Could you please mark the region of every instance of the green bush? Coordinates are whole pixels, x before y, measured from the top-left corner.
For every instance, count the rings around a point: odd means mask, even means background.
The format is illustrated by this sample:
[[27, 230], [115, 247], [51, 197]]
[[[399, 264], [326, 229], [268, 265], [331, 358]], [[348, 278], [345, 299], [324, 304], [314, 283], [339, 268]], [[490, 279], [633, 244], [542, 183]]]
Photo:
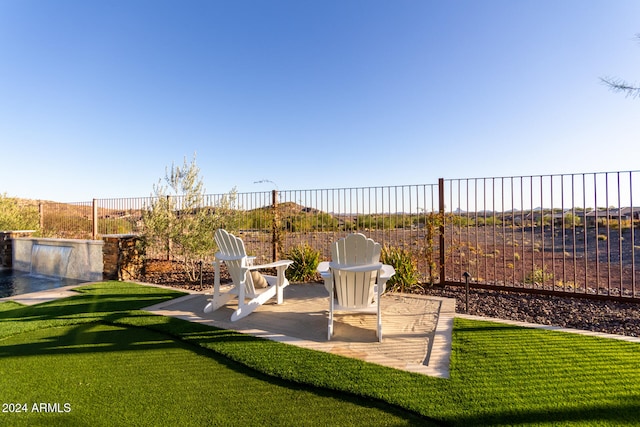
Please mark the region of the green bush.
[[320, 256], [320, 252], [312, 248], [307, 244], [303, 244], [293, 248], [290, 252], [285, 255], [287, 259], [294, 261], [292, 265], [287, 270], [286, 275], [291, 281], [298, 282], [304, 282], [316, 280], [317, 276], [316, 270], [319, 263]]
[[578, 226], [582, 225], [581, 224], [581, 217], [569, 213], [565, 215], [564, 220], [564, 224], [565, 228], [570, 228]]
[[18, 199], [7, 197], [6, 194], [0, 194], [0, 230], [39, 230], [39, 217], [38, 206], [21, 203]]
[[393, 266], [395, 270], [395, 275], [387, 282], [387, 286], [392, 289], [403, 292], [417, 285], [419, 281], [419, 274], [416, 263], [410, 251], [401, 248], [393, 247], [384, 247], [381, 254], [381, 263]]

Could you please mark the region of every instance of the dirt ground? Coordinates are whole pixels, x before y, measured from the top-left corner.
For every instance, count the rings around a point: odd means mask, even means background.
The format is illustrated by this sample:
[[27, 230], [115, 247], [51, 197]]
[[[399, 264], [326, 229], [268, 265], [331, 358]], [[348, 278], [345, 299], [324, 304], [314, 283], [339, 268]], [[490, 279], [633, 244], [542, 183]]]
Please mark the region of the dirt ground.
[[491, 227], [459, 229], [448, 234], [449, 259], [448, 279], [455, 280], [466, 271], [470, 272], [473, 279], [482, 283], [581, 293], [623, 296], [640, 295], [637, 288], [640, 283], [640, 276], [635, 265], [640, 265], [640, 233], [630, 229], [600, 229], [579, 227], [566, 229], [545, 227], [545, 229], [537, 228], [504, 229]]
[[144, 274], [140, 277], [140, 281], [174, 287], [180, 289], [201, 290], [213, 287], [214, 279], [214, 272], [213, 267], [209, 264], [203, 263], [202, 284], [199, 280], [195, 282], [189, 280], [188, 276], [180, 264], [176, 261], [154, 260], [147, 260], [145, 263]]

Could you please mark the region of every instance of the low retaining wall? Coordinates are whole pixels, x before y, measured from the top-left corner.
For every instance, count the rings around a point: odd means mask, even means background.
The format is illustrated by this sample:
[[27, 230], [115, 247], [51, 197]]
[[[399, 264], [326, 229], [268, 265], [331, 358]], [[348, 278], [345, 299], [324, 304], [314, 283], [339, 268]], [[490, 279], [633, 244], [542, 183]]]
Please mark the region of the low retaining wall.
[[31, 271], [33, 248], [37, 245], [53, 247], [58, 247], [71, 248], [68, 258], [67, 265], [61, 269], [61, 273], [64, 277], [86, 281], [99, 281], [103, 279], [103, 253], [102, 253], [104, 242], [100, 240], [53, 239], [49, 238], [34, 238], [18, 237], [12, 239], [13, 255], [12, 269], [20, 271]]
[[34, 231], [30, 230], [22, 231], [0, 231], [0, 268], [14, 269], [20, 271], [31, 271], [33, 249], [34, 245], [71, 248], [68, 262], [64, 269], [64, 276], [70, 278], [89, 281], [112, 280], [135, 280], [140, 277], [143, 267], [143, 255], [138, 244], [140, 238], [136, 235], [123, 234], [113, 235], [104, 235], [101, 240], [56, 239], [48, 238], [34, 238], [30, 237]]

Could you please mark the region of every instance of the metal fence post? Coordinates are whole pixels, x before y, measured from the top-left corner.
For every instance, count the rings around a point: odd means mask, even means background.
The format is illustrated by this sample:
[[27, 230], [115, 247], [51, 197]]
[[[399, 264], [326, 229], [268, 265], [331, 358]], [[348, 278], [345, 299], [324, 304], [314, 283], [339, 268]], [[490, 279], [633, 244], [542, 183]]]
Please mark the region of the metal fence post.
[[272, 208], [273, 212], [272, 231], [272, 260], [274, 263], [278, 259], [279, 245], [279, 235], [280, 231], [279, 226], [279, 218], [277, 204], [278, 206], [278, 191], [274, 189], [272, 192]]
[[[169, 232], [167, 239], [167, 248], [166, 261], [170, 261], [172, 257], [172, 240]], [[171, 210], [171, 196], [167, 194], [166, 198], [167, 202], [167, 208], [170, 212]], [[169, 224], [169, 228], [171, 231], [172, 224]]]
[[39, 222], [40, 230], [43, 235], [45, 235], [44, 224], [44, 204], [40, 202], [38, 206], [39, 210]]
[[465, 271], [462, 275], [465, 281], [465, 313], [468, 314], [469, 312], [469, 280], [471, 276], [469, 272]]
[[439, 207], [440, 222], [439, 245], [439, 257], [440, 271], [439, 284], [444, 287], [445, 283], [445, 196], [444, 181], [443, 177], [438, 179]]
[[94, 198], [92, 201], [92, 239], [96, 241], [98, 234], [98, 210], [97, 199]]

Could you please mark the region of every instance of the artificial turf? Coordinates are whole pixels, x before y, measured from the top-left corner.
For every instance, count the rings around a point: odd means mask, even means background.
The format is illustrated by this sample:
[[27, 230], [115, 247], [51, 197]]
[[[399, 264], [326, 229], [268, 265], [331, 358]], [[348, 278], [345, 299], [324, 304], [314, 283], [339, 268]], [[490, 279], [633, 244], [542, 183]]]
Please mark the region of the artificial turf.
[[434, 378], [375, 365], [356, 360], [261, 339], [234, 332], [147, 313], [139, 309], [181, 294], [170, 290], [119, 282], [107, 282], [84, 287], [82, 295], [28, 308], [14, 303], [0, 303], [0, 397], [3, 403], [69, 403], [71, 411], [54, 413], [0, 413], [0, 424], [24, 425], [41, 423], [108, 425], [264, 425], [421, 425], [437, 423], [447, 425], [632, 425], [640, 421], [640, 344], [456, 318], [454, 325], [450, 379]]

